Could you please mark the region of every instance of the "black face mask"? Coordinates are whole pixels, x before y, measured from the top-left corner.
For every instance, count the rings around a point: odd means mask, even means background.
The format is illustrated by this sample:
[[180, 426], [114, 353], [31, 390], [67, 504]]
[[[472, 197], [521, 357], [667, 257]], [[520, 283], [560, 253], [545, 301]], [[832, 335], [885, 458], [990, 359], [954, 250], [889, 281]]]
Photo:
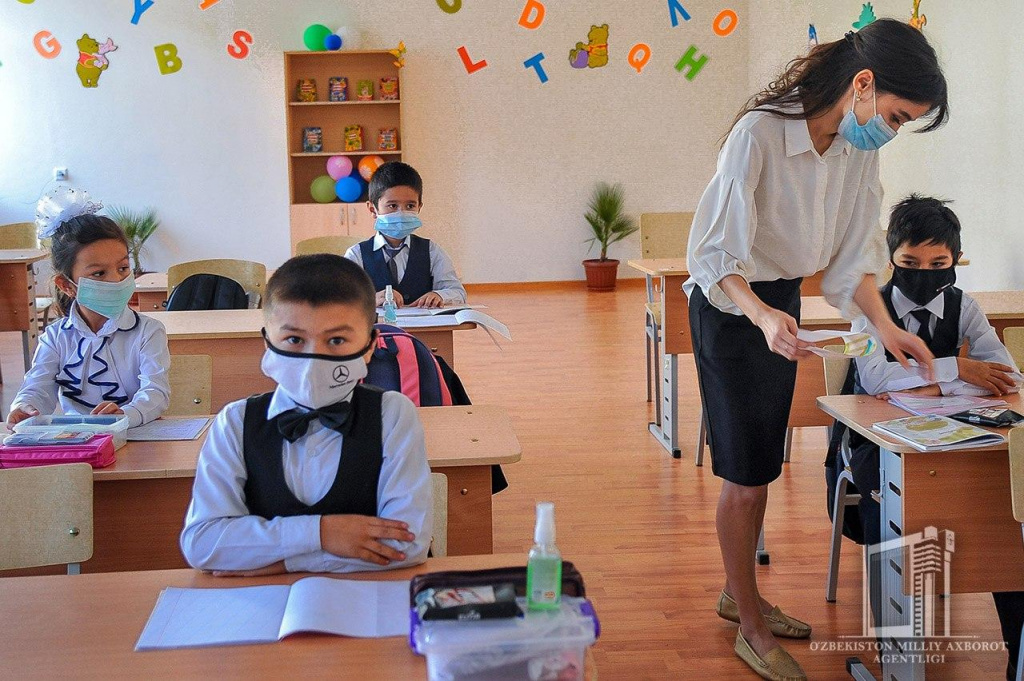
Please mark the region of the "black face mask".
[[954, 285], [956, 278], [955, 266], [943, 269], [909, 269], [893, 264], [892, 282], [908, 299], [920, 306], [924, 306], [949, 287]]

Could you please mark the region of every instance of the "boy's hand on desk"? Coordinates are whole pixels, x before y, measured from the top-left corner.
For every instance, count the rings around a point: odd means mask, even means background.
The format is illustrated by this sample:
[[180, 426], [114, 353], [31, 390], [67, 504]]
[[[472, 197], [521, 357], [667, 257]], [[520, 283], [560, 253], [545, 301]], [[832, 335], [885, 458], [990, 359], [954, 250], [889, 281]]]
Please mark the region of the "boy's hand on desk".
[[38, 411], [30, 407], [18, 408], [11, 411], [8, 416], [6, 423], [8, 427], [12, 427], [18, 423], [34, 416], [38, 415]]
[[406, 558], [405, 554], [381, 543], [382, 538], [405, 542], [412, 542], [416, 536], [409, 532], [407, 523], [375, 517], [346, 514], [344, 515], [325, 515], [321, 517], [320, 528], [321, 547], [325, 551], [342, 558], [353, 558], [380, 565], [388, 565], [393, 561], [400, 561]]
[[[405, 304], [404, 300], [401, 294], [398, 290], [393, 288], [393, 296], [396, 307], [400, 308], [404, 306]], [[376, 293], [376, 306], [381, 307], [385, 304], [385, 291], [380, 291]]]
[[125, 412], [114, 402], [107, 401], [101, 403], [94, 408], [91, 413], [93, 415], [99, 415], [122, 414]]
[[410, 304], [411, 307], [422, 308], [438, 308], [443, 306], [443, 300], [439, 294], [435, 292], [429, 292]]
[[209, 571], [209, 573], [216, 577], [254, 577], [279, 574], [284, 574], [286, 570], [284, 561], [278, 561], [278, 562], [265, 567], [252, 570], [228, 571]]
[[1003, 364], [992, 362], [987, 362], [961, 357], [957, 357], [958, 377], [968, 383], [988, 390], [995, 395], [1005, 395], [1017, 387], [1012, 375], [1014, 368]]

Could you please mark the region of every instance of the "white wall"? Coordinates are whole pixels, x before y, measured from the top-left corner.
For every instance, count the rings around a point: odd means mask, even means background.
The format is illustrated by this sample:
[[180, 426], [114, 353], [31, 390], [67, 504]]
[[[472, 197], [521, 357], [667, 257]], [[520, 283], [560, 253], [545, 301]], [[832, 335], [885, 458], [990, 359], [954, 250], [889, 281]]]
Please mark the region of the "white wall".
[[[158, 270], [175, 261], [206, 257], [242, 257], [277, 265], [287, 257], [288, 231], [282, 50], [301, 49], [301, 31], [313, 21], [359, 30], [358, 47], [392, 47], [402, 38], [410, 51], [403, 77], [404, 149], [426, 179], [425, 235], [437, 238], [454, 256], [465, 279], [469, 282], [580, 279], [587, 231], [582, 215], [590, 188], [598, 179], [624, 183], [629, 211], [692, 210], [714, 168], [718, 140], [742, 102], [794, 54], [806, 49], [806, 23], [814, 22], [823, 41], [841, 36], [859, 13], [860, 2], [848, 0], [780, 0], [771, 3], [683, 0], [694, 19], [673, 30], [663, 1], [548, 3], [547, 19], [536, 32], [517, 26], [522, 0], [468, 3], [456, 15], [445, 14], [431, 1], [408, 2], [307, 0], [258, 4], [224, 0], [203, 13], [193, 2], [158, 0], [133, 27], [128, 0], [98, 0], [86, 6], [67, 0], [4, 2], [0, 14], [0, 222], [28, 219], [55, 165], [68, 165], [74, 182], [108, 203], [156, 206], [164, 222], [146, 264]], [[1013, 43], [1021, 22], [1010, 0], [988, 1], [985, 7], [1002, 8], [998, 22], [977, 9], [979, 3], [925, 0], [926, 33], [940, 48], [952, 88], [953, 120], [945, 130], [926, 136], [903, 135], [883, 152], [883, 181], [891, 200], [913, 189], [953, 197], [965, 225], [966, 250], [976, 263], [960, 275], [969, 288], [1001, 288], [1024, 285], [1024, 267], [1015, 262], [1024, 238], [1013, 226], [1015, 190], [1020, 183], [1022, 139], [1012, 126], [1018, 111], [1021, 48]], [[75, 76], [75, 39], [85, 32], [102, 41], [109, 35], [120, 46], [96, 89], [84, 90]], [[568, 51], [593, 23], [610, 23], [611, 63], [603, 69], [575, 71], [567, 63]], [[712, 59], [692, 84], [671, 67], [692, 42]], [[165, 41], [177, 44], [185, 67], [177, 74], [160, 76], [152, 47]], [[257, 37], [253, 55], [242, 63], [227, 57], [224, 46], [238, 27]], [[43, 61], [30, 45], [33, 34], [44, 28], [58, 36], [65, 49], [57, 60]], [[727, 38], [713, 35], [711, 18], [727, 4], [740, 14], [740, 28]], [[629, 67], [624, 54], [638, 40], [652, 45], [654, 57], [640, 76]], [[491, 65], [468, 76], [454, 50], [461, 44]], [[542, 50], [550, 81], [543, 85], [521, 62]], [[910, 0], [876, 0], [878, 15], [908, 15]], [[636, 237], [611, 251], [623, 260], [639, 253]]]

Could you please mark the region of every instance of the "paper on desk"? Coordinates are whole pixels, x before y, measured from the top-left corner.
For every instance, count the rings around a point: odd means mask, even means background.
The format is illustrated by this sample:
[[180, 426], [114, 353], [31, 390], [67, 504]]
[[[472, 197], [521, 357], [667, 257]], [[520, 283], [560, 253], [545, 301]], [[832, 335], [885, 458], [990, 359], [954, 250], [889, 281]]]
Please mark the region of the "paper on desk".
[[877, 342], [871, 335], [864, 333], [852, 333], [848, 331], [836, 330], [812, 330], [799, 329], [797, 335], [798, 339], [806, 342], [813, 343], [836, 339], [842, 339], [844, 347], [843, 351], [840, 351], [818, 347], [810, 347], [805, 349], [822, 357], [863, 357], [873, 354], [878, 348]]
[[[396, 309], [396, 316], [400, 318], [405, 317], [424, 316], [447, 315], [453, 315], [462, 310], [475, 309], [486, 309], [485, 305], [455, 305], [438, 308], [428, 308], [404, 307]], [[378, 317], [384, 317], [384, 309], [377, 306], [376, 310]]]
[[499, 344], [492, 333], [493, 330], [508, 340], [512, 340], [508, 327], [487, 314], [474, 310], [462, 310], [454, 314], [427, 316], [417, 316], [400, 318], [398, 324], [401, 328], [410, 329], [430, 327], [458, 326], [465, 323], [475, 323], [485, 329], [497, 346]]
[[210, 422], [210, 418], [187, 418], [185, 419], [158, 419], [135, 428], [128, 429], [126, 438], [130, 441], [159, 441], [196, 440]]

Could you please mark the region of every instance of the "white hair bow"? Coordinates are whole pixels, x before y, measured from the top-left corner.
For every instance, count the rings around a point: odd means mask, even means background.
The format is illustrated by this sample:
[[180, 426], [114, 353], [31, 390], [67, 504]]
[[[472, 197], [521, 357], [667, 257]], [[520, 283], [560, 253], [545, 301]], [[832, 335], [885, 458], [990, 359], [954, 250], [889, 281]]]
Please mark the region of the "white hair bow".
[[52, 237], [63, 223], [81, 215], [94, 214], [103, 208], [102, 202], [92, 201], [87, 191], [68, 187], [58, 187], [49, 191], [41, 197], [37, 205], [35, 220], [40, 240]]

